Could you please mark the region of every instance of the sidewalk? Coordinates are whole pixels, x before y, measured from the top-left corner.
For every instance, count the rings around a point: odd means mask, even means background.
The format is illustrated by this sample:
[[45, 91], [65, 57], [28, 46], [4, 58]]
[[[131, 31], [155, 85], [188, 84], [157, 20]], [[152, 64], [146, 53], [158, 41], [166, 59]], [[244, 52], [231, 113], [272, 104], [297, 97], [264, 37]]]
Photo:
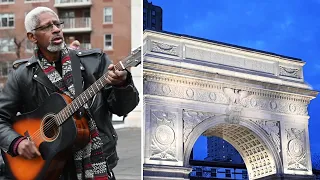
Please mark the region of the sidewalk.
[[118, 164], [113, 170], [115, 174], [116, 179], [119, 180], [141, 180], [141, 129], [139, 128], [118, 128], [120, 129], [116, 129], [117, 135], [118, 133], [118, 141], [117, 150], [119, 158]]

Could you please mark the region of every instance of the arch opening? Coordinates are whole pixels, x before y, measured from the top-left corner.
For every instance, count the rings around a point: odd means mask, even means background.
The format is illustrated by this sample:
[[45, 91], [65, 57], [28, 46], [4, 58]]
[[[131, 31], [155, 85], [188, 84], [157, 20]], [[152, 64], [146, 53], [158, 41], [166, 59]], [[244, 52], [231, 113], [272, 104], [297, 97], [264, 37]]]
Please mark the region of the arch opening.
[[275, 174], [281, 174], [282, 167], [280, 158], [274, 147], [272, 147], [270, 140], [256, 127], [248, 121], [244, 120], [240, 120], [240, 124], [230, 124], [225, 122], [223, 118], [216, 118], [218, 117], [208, 119], [197, 125], [190, 134], [189, 138], [185, 145], [185, 154], [184, 165], [189, 167], [190, 154], [193, 147], [195, 143], [199, 136], [203, 135], [208, 137], [215, 136], [223, 139], [229, 143], [238, 151], [242, 158], [246, 166], [249, 178], [253, 180], [258, 179], [269, 176]]

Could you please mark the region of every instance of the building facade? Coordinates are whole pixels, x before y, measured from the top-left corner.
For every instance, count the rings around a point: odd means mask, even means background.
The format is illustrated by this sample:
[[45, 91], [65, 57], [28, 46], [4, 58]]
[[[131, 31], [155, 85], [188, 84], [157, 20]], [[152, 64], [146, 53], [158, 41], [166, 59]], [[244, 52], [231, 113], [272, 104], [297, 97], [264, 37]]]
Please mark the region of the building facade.
[[229, 179], [244, 180], [248, 180], [248, 176], [247, 171], [245, 168], [231, 168], [204, 166], [193, 166], [190, 175], [190, 180], [210, 179]]
[[162, 8], [158, 6], [152, 4], [152, 2], [149, 3], [148, 0], [144, 0], [143, 3], [143, 29], [149, 29], [157, 31], [162, 31]]
[[214, 161], [227, 162], [241, 164], [239, 163], [244, 163], [240, 155], [236, 149], [229, 143], [221, 138], [214, 136], [210, 137], [207, 137], [207, 156], [205, 159], [205, 161]]
[[[112, 61], [115, 63], [127, 56], [131, 51], [131, 1], [125, 0], [101, 0], [97, 1], [89, 0], [0, 0], [0, 54], [0, 71], [1, 83], [4, 83], [7, 75], [10, 71], [12, 62], [17, 59], [31, 57], [33, 46], [27, 39], [24, 24], [25, 15], [35, 7], [42, 6], [48, 7], [54, 10], [64, 22], [64, 26], [63, 30], [66, 43], [70, 43], [70, 40], [75, 39], [80, 41], [82, 49], [95, 48], [99, 48], [106, 52]], [[17, 44], [21, 45], [17, 51]]]

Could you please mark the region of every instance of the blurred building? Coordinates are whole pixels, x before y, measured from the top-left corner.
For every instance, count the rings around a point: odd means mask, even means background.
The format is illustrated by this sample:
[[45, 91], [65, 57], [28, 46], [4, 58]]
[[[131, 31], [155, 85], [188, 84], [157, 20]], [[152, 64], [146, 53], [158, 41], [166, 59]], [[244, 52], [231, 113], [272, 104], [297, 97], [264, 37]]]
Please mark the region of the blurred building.
[[158, 31], [162, 31], [162, 8], [158, 6], [152, 4], [152, 2], [149, 3], [148, 0], [144, 0], [143, 3], [143, 30], [145, 29], [149, 29]]
[[[34, 8], [40, 6], [45, 6], [54, 10], [65, 23], [65, 26], [63, 30], [66, 42], [69, 43], [71, 38], [79, 40], [83, 49], [94, 48], [101, 48], [107, 53], [111, 60], [115, 63], [127, 56], [131, 51], [131, 1], [125, 0], [38, 0], [0, 0], [0, 59], [0, 82], [4, 83], [7, 75], [10, 71], [12, 62], [17, 59], [31, 57], [33, 46], [26, 38], [26, 32], [24, 26], [25, 15]], [[21, 45], [18, 54], [15, 41]]]
[[226, 141], [218, 137], [214, 136], [210, 137], [207, 137], [207, 156], [205, 159], [205, 161], [214, 161], [227, 162], [239, 164], [244, 163], [244, 162], [238, 151], [229, 143]]
[[190, 160], [189, 164], [192, 166], [192, 170], [189, 176], [190, 176], [190, 180], [221, 179], [229, 179], [244, 180], [248, 180], [248, 172], [247, 172], [245, 164], [239, 164], [220, 162], [211, 162], [194, 160]]
[[[0, 90], [4, 86], [8, 74], [12, 69], [12, 65], [13, 61], [23, 58], [28, 58], [32, 56], [33, 49], [33, 45], [26, 37], [26, 31], [24, 25], [25, 16], [31, 10], [37, 7], [42, 6], [48, 7], [55, 11], [59, 16], [60, 20], [64, 21], [64, 26], [63, 31], [65, 40], [67, 45], [75, 39], [79, 40], [81, 44], [81, 49], [100, 48], [105, 52], [114, 63], [116, 63], [128, 56], [133, 50], [141, 46], [142, 30], [142, 17], [141, 19], [142, 3], [140, 0], [0, 0]], [[136, 126], [140, 127], [141, 114], [141, 102], [138, 107], [127, 116], [128, 121], [127, 126]], [[133, 80], [139, 91], [142, 92], [140, 87], [142, 79], [141, 70], [141, 66], [135, 68], [131, 68]], [[123, 121], [125, 118], [114, 115], [113, 120], [118, 121], [123, 125]]]

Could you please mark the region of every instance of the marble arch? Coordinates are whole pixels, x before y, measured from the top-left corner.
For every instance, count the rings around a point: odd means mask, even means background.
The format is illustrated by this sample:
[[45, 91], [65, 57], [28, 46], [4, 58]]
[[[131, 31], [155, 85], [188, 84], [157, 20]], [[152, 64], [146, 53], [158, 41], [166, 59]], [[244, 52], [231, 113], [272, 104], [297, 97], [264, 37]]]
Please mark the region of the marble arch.
[[241, 154], [247, 167], [250, 179], [312, 179], [308, 125], [309, 118], [307, 108], [311, 100], [316, 97], [317, 92], [305, 83], [303, 77], [303, 67], [305, 63], [299, 59], [274, 54], [197, 38], [170, 33], [148, 31], [144, 32], [143, 84], [144, 100], [144, 144], [144, 160], [143, 169], [144, 179], [187, 179], [191, 169], [189, 162], [191, 150], [197, 138], [201, 135], [221, 137], [231, 143]]

